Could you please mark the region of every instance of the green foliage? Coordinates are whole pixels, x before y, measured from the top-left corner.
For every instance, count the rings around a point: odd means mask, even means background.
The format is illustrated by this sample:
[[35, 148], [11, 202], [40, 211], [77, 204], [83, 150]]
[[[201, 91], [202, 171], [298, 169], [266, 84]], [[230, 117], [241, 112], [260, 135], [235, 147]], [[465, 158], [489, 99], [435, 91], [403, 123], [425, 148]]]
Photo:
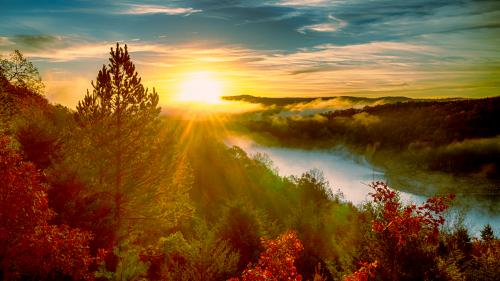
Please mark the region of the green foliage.
[[38, 71], [34, 65], [29, 61], [25, 58], [19, 50], [14, 50], [10, 57], [6, 59], [0, 59], [0, 75], [4, 78], [11, 84], [15, 86], [27, 89], [35, 93], [42, 93], [44, 89], [44, 85], [42, 82], [41, 77]]
[[264, 220], [258, 213], [258, 212], [252, 209], [252, 206], [241, 204], [231, 205], [224, 211], [221, 219], [218, 223], [218, 236], [222, 239], [226, 240], [232, 247], [234, 249], [238, 251], [241, 257], [238, 263], [238, 270], [242, 270], [248, 263], [253, 262], [257, 259], [260, 251], [261, 245], [260, 237], [264, 236], [263, 230], [264, 226], [261, 225]]
[[[272, 145], [281, 145], [304, 148], [332, 148], [345, 147], [351, 152], [363, 156], [375, 166], [383, 168], [392, 183], [410, 189], [415, 193], [436, 193], [436, 190], [428, 190], [431, 185], [437, 187], [439, 192], [472, 192], [487, 199], [494, 199], [489, 195], [498, 193], [500, 154], [499, 128], [496, 123], [497, 113], [500, 108], [500, 97], [470, 100], [411, 101], [369, 106], [357, 109], [353, 108], [317, 114], [293, 111], [287, 106], [270, 107], [256, 113], [249, 113], [233, 121], [233, 128], [247, 130], [256, 140]], [[417, 181], [425, 184], [416, 185]], [[331, 109], [336, 109], [334, 103]]]
[[187, 242], [180, 232], [160, 240], [160, 248], [166, 255], [167, 270], [166, 275], [171, 280], [190, 280], [194, 281], [211, 280], [222, 280], [229, 277], [236, 272], [238, 260], [240, 255], [231, 246], [227, 241], [219, 237], [214, 229], [209, 229], [202, 221], [196, 227], [192, 238]]
[[490, 224], [486, 224], [481, 231], [480, 235], [482, 240], [487, 242], [495, 240], [495, 236], [492, 228]]
[[61, 127], [56, 124], [51, 119], [50, 113], [34, 109], [19, 115], [16, 121], [16, 129], [15, 136], [20, 145], [26, 159], [34, 163], [38, 168], [45, 169], [50, 166], [51, 162], [58, 152], [59, 148], [59, 143], [61, 135], [59, 131]]
[[147, 280], [145, 277], [149, 265], [140, 260], [139, 254], [140, 252], [137, 246], [129, 242], [131, 241], [124, 240], [120, 246], [114, 248], [113, 251], [114, 255], [118, 258], [118, 263], [114, 271], [107, 271], [105, 262], [100, 265], [98, 270], [95, 274], [97, 278], [102, 278], [107, 280], [118, 281]]
[[333, 193], [331, 190], [328, 182], [324, 176], [323, 172], [317, 169], [313, 169], [305, 173], [300, 177], [293, 177], [292, 175], [292, 180], [299, 190], [300, 194], [299, 196], [302, 201], [302, 204], [309, 202], [312, 202], [318, 205], [318, 209], [321, 208], [321, 205], [331, 203], [334, 197]]
[[187, 191], [190, 187], [190, 170], [189, 165], [182, 156], [176, 162], [181, 166], [172, 168], [168, 162], [174, 160], [166, 150], [170, 148], [162, 143], [159, 137], [161, 126], [159, 117], [158, 94], [153, 90], [150, 94], [142, 84], [128, 53], [127, 46], [123, 48], [117, 44], [116, 49], [111, 49], [109, 63], [99, 71], [96, 81], [92, 83], [93, 91], [87, 94], [83, 100], [79, 102], [75, 118], [79, 126], [72, 138], [70, 163], [76, 166], [94, 193], [98, 193], [113, 200], [113, 213], [115, 228], [119, 230], [117, 238], [124, 236], [126, 231], [161, 225], [160, 232], [173, 225], [192, 212], [186, 197]]
[[483, 281], [491, 281], [500, 279], [500, 240], [494, 240], [486, 244], [482, 244], [478, 243], [474, 245], [474, 254], [471, 260], [470, 260], [464, 273], [466, 280]]

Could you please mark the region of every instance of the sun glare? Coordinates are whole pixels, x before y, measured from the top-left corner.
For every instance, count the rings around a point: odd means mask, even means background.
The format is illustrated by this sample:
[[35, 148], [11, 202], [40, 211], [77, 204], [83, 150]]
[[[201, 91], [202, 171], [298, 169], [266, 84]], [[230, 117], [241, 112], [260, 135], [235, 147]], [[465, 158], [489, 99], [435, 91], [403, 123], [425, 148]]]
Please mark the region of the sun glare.
[[209, 72], [195, 72], [187, 75], [185, 79], [180, 86], [178, 97], [178, 101], [187, 102], [209, 103], [211, 104], [220, 103], [221, 101], [220, 97], [222, 96], [223, 86], [221, 81], [217, 79], [213, 73]]

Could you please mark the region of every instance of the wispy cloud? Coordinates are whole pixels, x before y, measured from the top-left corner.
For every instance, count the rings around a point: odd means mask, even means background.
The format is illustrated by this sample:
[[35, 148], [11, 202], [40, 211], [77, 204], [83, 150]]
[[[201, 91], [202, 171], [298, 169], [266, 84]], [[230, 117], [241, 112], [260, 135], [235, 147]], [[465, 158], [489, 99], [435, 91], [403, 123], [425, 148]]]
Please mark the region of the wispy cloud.
[[143, 14], [155, 14], [178, 15], [189, 15], [195, 13], [201, 12], [201, 10], [188, 7], [189, 8], [181, 7], [175, 7], [155, 5], [131, 4], [127, 4], [123, 9], [118, 11], [117, 13], [124, 14], [138, 15]]
[[301, 33], [306, 33], [307, 31], [322, 32], [334, 32], [340, 29], [345, 26], [345, 23], [341, 22], [339, 23], [325, 23], [310, 25], [305, 26], [298, 29], [297, 31]]
[[15, 43], [11, 41], [8, 37], [4, 37], [0, 36], [0, 46], [5, 46], [14, 45]]
[[290, 6], [322, 6], [331, 5], [335, 3], [336, 2], [341, 2], [343, 1], [329, 0], [280, 0], [276, 2], [277, 5]]
[[[489, 86], [499, 82], [497, 77], [488, 78], [476, 65], [481, 62], [475, 53], [464, 52], [460, 49], [455, 50], [446, 45], [436, 46], [433, 38], [404, 42], [380, 41], [347, 45], [321, 44], [311, 47], [297, 49], [293, 51], [256, 49], [240, 44], [229, 44], [221, 42], [194, 41], [173, 43], [167, 41], [135, 40], [131, 37], [122, 43], [128, 43], [128, 49], [141, 75], [149, 86], [156, 86], [161, 93], [175, 93], [184, 72], [203, 70], [213, 71], [220, 74], [228, 81], [227, 94], [241, 94], [293, 96], [352, 95], [441, 95], [456, 96], [468, 92], [486, 93]], [[2, 36], [0, 42], [9, 42], [10, 45], [0, 44], [0, 50], [7, 51], [15, 48], [19, 49], [38, 65], [42, 66], [42, 70], [54, 68], [71, 69], [72, 75], [68, 74], [63, 77], [56, 73], [44, 78], [48, 81], [50, 94], [56, 100], [63, 100], [64, 96], [56, 93], [63, 90], [69, 94], [68, 89], [74, 89], [66, 104], [73, 106], [76, 99], [85, 92], [85, 88], [75, 89], [72, 85], [72, 77], [82, 77], [80, 86], [94, 78], [93, 67], [106, 62], [110, 47], [114, 47], [114, 42], [96, 40], [73, 36], [61, 36], [41, 35], [33, 38], [14, 36]], [[489, 61], [498, 61], [498, 53], [491, 49]], [[466, 48], [476, 49], [481, 46], [467, 45]], [[85, 65], [85, 68], [74, 69], [74, 65]], [[446, 37], [446, 41], [452, 43], [454, 39]], [[35, 42], [44, 44], [31, 44]]]

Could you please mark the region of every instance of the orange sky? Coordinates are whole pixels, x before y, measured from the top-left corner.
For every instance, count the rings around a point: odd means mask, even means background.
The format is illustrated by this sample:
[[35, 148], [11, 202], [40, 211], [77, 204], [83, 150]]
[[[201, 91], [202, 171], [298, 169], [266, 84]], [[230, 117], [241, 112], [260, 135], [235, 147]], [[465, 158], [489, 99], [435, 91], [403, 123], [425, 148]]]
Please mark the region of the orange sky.
[[157, 88], [163, 104], [168, 104], [172, 98], [178, 95], [187, 77], [194, 73], [207, 72], [220, 83], [222, 95], [295, 96], [406, 96], [419, 98], [440, 97], [481, 97], [498, 95], [500, 86], [500, 5], [493, 1], [455, 1], [411, 0], [405, 1], [377, 0], [368, 2], [363, 0], [341, 1], [319, 0], [219, 1], [144, 1], [140, 2], [100, 1], [91, 0], [74, 2], [46, 2], [32, 1], [29, 6], [13, 1], [4, 5], [0, 11], [0, 54], [5, 55], [15, 49], [21, 50], [40, 70], [47, 87], [47, 97], [53, 102], [73, 107], [83, 96], [102, 65], [107, 62], [110, 48], [118, 42], [128, 44], [131, 56], [145, 85]]

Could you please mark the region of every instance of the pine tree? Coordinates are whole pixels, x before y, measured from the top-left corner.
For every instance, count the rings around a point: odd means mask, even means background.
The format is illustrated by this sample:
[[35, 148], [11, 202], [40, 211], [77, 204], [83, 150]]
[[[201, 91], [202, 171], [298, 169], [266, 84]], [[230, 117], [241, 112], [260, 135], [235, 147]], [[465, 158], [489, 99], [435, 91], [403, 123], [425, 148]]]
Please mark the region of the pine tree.
[[487, 242], [491, 241], [495, 239], [495, 236], [492, 228], [490, 224], [488, 224], [484, 226], [480, 233], [481, 237], [482, 240]]
[[148, 178], [147, 159], [152, 157], [155, 144], [154, 140], [158, 133], [160, 109], [158, 105], [159, 98], [154, 89], [151, 93], [143, 86], [128, 53], [127, 46], [122, 49], [117, 42], [116, 49], [111, 48], [109, 64], [102, 67], [97, 76], [96, 82], [92, 82], [93, 89], [92, 93], [87, 92], [83, 100], [78, 103], [77, 108], [76, 119], [83, 131], [83, 136], [87, 138], [88, 149], [86, 153], [89, 169], [96, 169], [94, 184], [104, 190], [103, 194], [113, 197], [114, 207], [114, 220], [118, 229], [122, 224], [125, 204], [129, 203], [133, 192], [143, 185], [152, 183]]

